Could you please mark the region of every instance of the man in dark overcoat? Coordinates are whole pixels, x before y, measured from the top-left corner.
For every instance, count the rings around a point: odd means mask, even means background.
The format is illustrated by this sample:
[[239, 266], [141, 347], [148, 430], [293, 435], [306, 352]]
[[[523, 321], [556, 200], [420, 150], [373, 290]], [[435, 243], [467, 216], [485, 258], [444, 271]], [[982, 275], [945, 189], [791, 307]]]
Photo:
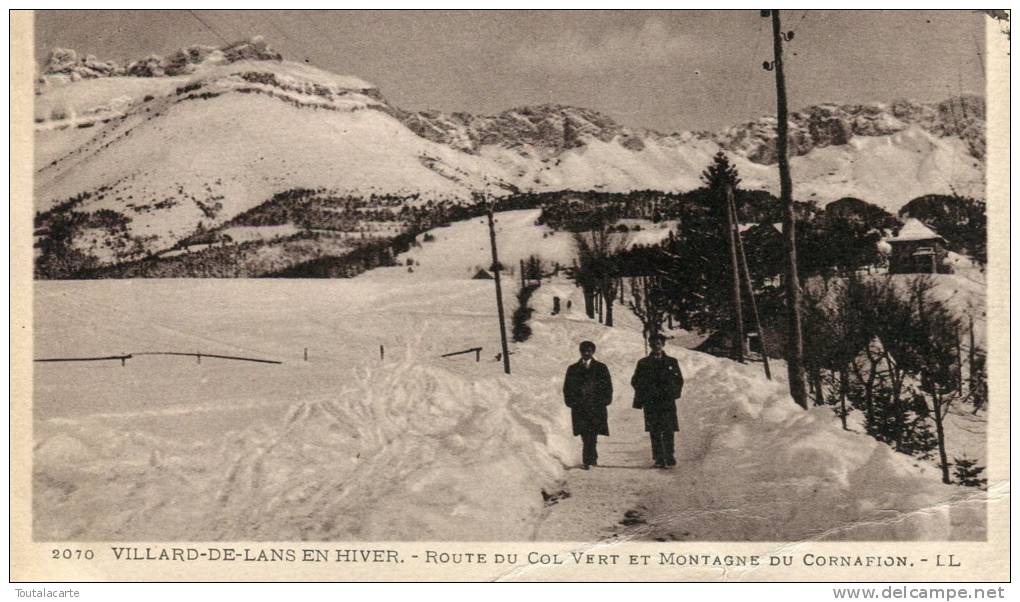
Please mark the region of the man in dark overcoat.
[[590, 341], [585, 341], [580, 344], [580, 360], [567, 368], [563, 389], [565, 403], [571, 410], [573, 434], [582, 438], [582, 465], [585, 470], [597, 465], [597, 456], [596, 444], [598, 435], [609, 436], [607, 406], [611, 404], [613, 391], [610, 373], [606, 365], [593, 358], [597, 346]]
[[651, 351], [649, 355], [639, 360], [631, 382], [635, 391], [634, 408], [642, 409], [644, 413], [645, 429], [650, 435], [654, 467], [659, 468], [676, 465], [674, 435], [679, 430], [678, 424], [676, 400], [680, 398], [683, 386], [683, 377], [678, 363], [676, 359], [664, 353], [665, 336], [653, 335], [650, 340]]

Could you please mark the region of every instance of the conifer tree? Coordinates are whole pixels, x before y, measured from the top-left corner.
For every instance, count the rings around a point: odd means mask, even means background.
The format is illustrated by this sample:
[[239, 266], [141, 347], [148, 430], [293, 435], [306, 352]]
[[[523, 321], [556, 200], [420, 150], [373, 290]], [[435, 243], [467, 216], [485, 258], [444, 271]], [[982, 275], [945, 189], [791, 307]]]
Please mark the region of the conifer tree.
[[963, 486], [976, 487], [984, 489], [987, 485], [987, 479], [981, 475], [986, 468], [978, 465], [976, 460], [972, 460], [965, 457], [956, 457], [954, 460], [954, 472], [955, 482]]
[[732, 196], [740, 179], [735, 168], [721, 150], [714, 156], [713, 161], [702, 174], [702, 179], [717, 200], [717, 210], [722, 236], [726, 243], [728, 251], [728, 257], [730, 289], [731, 333], [732, 356], [734, 360], [742, 362], [746, 355], [740, 277], [736, 236], [738, 219], [736, 214], [735, 203], [730, 202]]

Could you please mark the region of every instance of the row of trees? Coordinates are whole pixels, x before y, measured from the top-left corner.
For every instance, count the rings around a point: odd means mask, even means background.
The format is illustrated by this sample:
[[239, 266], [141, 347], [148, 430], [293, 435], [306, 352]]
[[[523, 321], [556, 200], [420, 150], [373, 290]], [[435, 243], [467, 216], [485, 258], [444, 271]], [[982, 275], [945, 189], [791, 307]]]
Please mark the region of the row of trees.
[[[618, 193], [595, 191], [561, 191], [542, 193], [522, 193], [509, 196], [506, 201], [527, 201], [533, 206], [543, 208], [538, 222], [562, 231], [581, 232], [625, 218], [647, 219], [655, 223], [670, 220], [683, 222], [714, 211], [718, 201], [715, 190], [707, 186], [684, 192], [669, 192], [645, 190]], [[740, 221], [744, 223], [773, 223], [781, 221], [782, 217], [777, 197], [764, 190], [736, 189], [735, 193]], [[808, 222], [820, 219], [824, 212], [814, 203], [796, 201], [797, 218]]]
[[[653, 297], [664, 299], [667, 311], [683, 328], [727, 332], [753, 328], [751, 313], [737, 310], [751, 305], [752, 291], [761, 303], [764, 322], [774, 326], [785, 316], [784, 300], [777, 289], [785, 277], [784, 246], [780, 229], [772, 222], [759, 223], [741, 231], [737, 241], [732, 241], [733, 221], [728, 216], [727, 190], [733, 190], [732, 199], [738, 221], [745, 213], [737, 172], [724, 154], [718, 154], [703, 175], [705, 198], [714, 201], [688, 207], [679, 226], [659, 246], [626, 246], [624, 237], [614, 233], [610, 221], [587, 222], [596, 212], [573, 224], [586, 224], [586, 231], [575, 233], [579, 261], [574, 270], [575, 278], [586, 292], [586, 308], [590, 308], [619, 288], [619, 279], [642, 276]], [[810, 219], [797, 220], [798, 279], [846, 277], [860, 271], [880, 267], [885, 259], [878, 248], [881, 238], [901, 226], [896, 217], [859, 199], [845, 198], [835, 202], [823, 212], [810, 213]], [[733, 291], [745, 261], [752, 285], [742, 287], [739, 305]], [[970, 203], [959, 201], [972, 209], [962, 213], [971, 216], [975, 211]], [[738, 245], [742, 250], [735, 266], [734, 251]], [[932, 205], [918, 202], [913, 211]], [[936, 205], [945, 208], [941, 199]]]

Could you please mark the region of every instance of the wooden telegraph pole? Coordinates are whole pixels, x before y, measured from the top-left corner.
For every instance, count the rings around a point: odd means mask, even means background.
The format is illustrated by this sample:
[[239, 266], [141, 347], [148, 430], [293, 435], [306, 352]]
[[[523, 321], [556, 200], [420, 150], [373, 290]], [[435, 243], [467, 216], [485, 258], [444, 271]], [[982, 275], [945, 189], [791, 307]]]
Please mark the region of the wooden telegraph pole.
[[[793, 32], [781, 32], [780, 14], [778, 10], [770, 10], [772, 24], [774, 59], [770, 69], [774, 69], [776, 77], [777, 109], [777, 150], [780, 179], [780, 195], [784, 210], [783, 219], [783, 234], [786, 263], [785, 289], [788, 320], [787, 349], [788, 378], [791, 395], [797, 404], [807, 409], [808, 405], [805, 381], [804, 356], [801, 319], [801, 291], [799, 282], [796, 253], [795, 220], [795, 210], [792, 197], [792, 183], [788, 159], [788, 113], [783, 64], [783, 41], [792, 40]], [[770, 67], [766, 61], [766, 69]]]
[[490, 238], [491, 252], [492, 257], [496, 296], [504, 370], [506, 374], [511, 374], [508, 345], [505, 324], [505, 317], [502, 296], [500, 274], [501, 267], [498, 258], [495, 229], [494, 224], [494, 205], [490, 203], [487, 215]]
[[745, 356], [745, 340], [743, 316], [740, 286], [740, 271], [738, 259], [736, 239], [737, 233], [737, 217], [735, 213], [735, 204], [733, 200], [733, 185], [727, 185], [724, 193], [725, 197], [728, 239], [732, 280], [732, 295], [731, 299], [733, 311], [734, 327], [733, 331], [732, 352], [734, 361], [744, 362]]
[[[749, 296], [750, 304], [759, 341], [765, 374], [768, 380], [771, 380], [771, 373], [764, 334], [762, 329], [753, 286], [746, 257], [746, 255], [742, 239], [738, 230], [735, 234], [744, 281]], [[732, 193], [732, 187], [730, 187], [729, 202], [731, 212], [736, 216], [736, 211], [735, 202]]]

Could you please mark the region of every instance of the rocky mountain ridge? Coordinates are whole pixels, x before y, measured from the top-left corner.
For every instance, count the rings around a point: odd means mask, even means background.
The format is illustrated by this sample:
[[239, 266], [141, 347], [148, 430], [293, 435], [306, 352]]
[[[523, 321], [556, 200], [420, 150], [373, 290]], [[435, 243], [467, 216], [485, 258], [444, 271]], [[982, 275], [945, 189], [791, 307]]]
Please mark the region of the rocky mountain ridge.
[[[122, 69], [76, 53], [54, 52], [35, 96], [34, 195], [39, 242], [60, 240], [47, 254], [58, 259], [79, 253], [85, 265], [102, 266], [178, 252], [211, 231], [231, 228], [229, 239], [250, 241], [252, 252], [264, 253], [257, 241], [299, 237], [302, 257], [325, 253], [322, 236], [347, 249], [400, 232], [409, 210], [468, 203], [481, 190], [493, 196], [572, 191], [625, 194], [636, 191], [686, 192], [701, 187], [701, 173], [719, 150], [728, 152], [747, 189], [778, 192], [774, 117], [765, 116], [718, 132], [664, 133], [629, 127], [598, 111], [557, 104], [514, 108], [492, 116], [401, 109], [387, 101], [376, 86], [359, 79], [284, 60], [262, 40], [215, 48], [189, 47], [166, 58], [136, 61]], [[823, 205], [849, 195], [893, 211], [925, 193], [984, 197], [984, 104], [981, 98], [965, 97], [938, 103], [899, 102], [886, 105], [819, 105], [790, 114], [795, 198]], [[290, 215], [289, 219], [231, 226], [236, 217], [297, 192], [314, 191], [308, 199], [275, 208]], [[230, 268], [229, 248], [220, 262]]]
[[[514, 149], [525, 147], [541, 148], [553, 154], [584, 146], [586, 138], [618, 143], [629, 150], [639, 151], [645, 148], [645, 140], [652, 139], [682, 144], [695, 139], [712, 141], [725, 150], [738, 153], [759, 164], [772, 165], [776, 163], [775, 131], [777, 122], [774, 116], [764, 116], [715, 132], [687, 132], [667, 134], [623, 126], [607, 115], [591, 109], [555, 104], [513, 108], [492, 116], [482, 116], [463, 112], [447, 113], [436, 111], [408, 112], [396, 110], [396, 114], [407, 127], [424, 138], [468, 152], [477, 152], [481, 146], [494, 145]], [[793, 156], [806, 155], [814, 149], [848, 144], [856, 136], [874, 137], [892, 135], [914, 125], [938, 137], [958, 136], [968, 143], [971, 156], [983, 160], [985, 149], [985, 100], [978, 96], [961, 96], [934, 103], [899, 100], [893, 103], [845, 104], [822, 104], [790, 113], [790, 151]]]
[[167, 57], [153, 54], [122, 66], [112, 60], [102, 61], [93, 55], [81, 55], [73, 49], [53, 48], [38, 80], [42, 84], [63, 79], [70, 81], [120, 76], [133, 77], [157, 77], [186, 75], [195, 72], [201, 64], [208, 62], [212, 64], [228, 64], [243, 60], [263, 60], [282, 61], [282, 55], [271, 48], [263, 38], [259, 36], [220, 47], [197, 45], [184, 47]]
[[[697, 131], [665, 134], [647, 129], [626, 127], [598, 110], [552, 103], [512, 108], [495, 115], [478, 115], [466, 112], [407, 111], [386, 103], [384, 108], [416, 134], [428, 140], [472, 154], [487, 145], [511, 149], [536, 148], [551, 156], [586, 145], [586, 140], [615, 141], [628, 150], [642, 151], [648, 138], [682, 144], [695, 139], [711, 140], [723, 149], [746, 156], [752, 162], [768, 166], [776, 163], [775, 116], [767, 115], [714, 132]], [[985, 151], [985, 102], [981, 96], [964, 95], [933, 103], [901, 99], [890, 103], [843, 104], [827, 103], [790, 112], [790, 151], [793, 156], [805, 155], [814, 149], [848, 144], [853, 138], [892, 135], [914, 125], [937, 137], [957, 136], [967, 143], [970, 156], [983, 160]], [[220, 65], [246, 61], [282, 61], [284, 57], [259, 36], [220, 47], [197, 45], [185, 47], [165, 58], [154, 54], [121, 67], [114, 61], [102, 61], [91, 55], [82, 56], [72, 49], [54, 48], [50, 53], [39, 80], [40, 87], [103, 77], [169, 77], [194, 74], [203, 64]], [[381, 101], [383, 96], [372, 86]]]

